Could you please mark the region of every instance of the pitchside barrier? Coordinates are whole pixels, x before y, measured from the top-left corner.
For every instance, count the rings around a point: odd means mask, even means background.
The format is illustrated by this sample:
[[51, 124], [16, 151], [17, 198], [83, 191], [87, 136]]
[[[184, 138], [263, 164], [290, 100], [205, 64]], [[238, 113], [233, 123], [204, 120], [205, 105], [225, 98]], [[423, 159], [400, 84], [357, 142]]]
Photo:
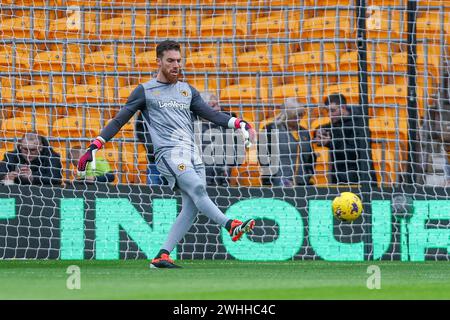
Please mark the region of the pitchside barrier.
[[[371, 193], [363, 194], [364, 212], [354, 223], [339, 222], [333, 216], [331, 210], [331, 199], [343, 191], [358, 192], [357, 188], [321, 188], [307, 187], [262, 189], [258, 188], [217, 188], [208, 188], [210, 196], [230, 217], [243, 219], [256, 218], [257, 222], [254, 232], [237, 243], [232, 242], [227, 232], [201, 215], [177, 248], [176, 259], [231, 259], [257, 261], [268, 261], [321, 259], [331, 261], [394, 260], [410, 261], [448, 260], [450, 243], [450, 200], [445, 200], [449, 190], [442, 188], [423, 188], [414, 190], [414, 198], [403, 195], [413, 194], [412, 190], [386, 190], [372, 189]], [[166, 187], [151, 188], [120, 185], [99, 185], [59, 188], [44, 188], [33, 186], [1, 186], [0, 195], [0, 259], [89, 259], [106, 260], [151, 258], [159, 249], [180, 208], [181, 198]]]

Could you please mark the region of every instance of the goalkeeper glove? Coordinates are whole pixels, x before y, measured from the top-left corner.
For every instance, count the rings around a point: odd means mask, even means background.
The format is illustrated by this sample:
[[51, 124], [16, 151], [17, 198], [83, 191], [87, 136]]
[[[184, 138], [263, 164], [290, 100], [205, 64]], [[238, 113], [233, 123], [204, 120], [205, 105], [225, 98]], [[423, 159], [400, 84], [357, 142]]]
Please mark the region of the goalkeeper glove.
[[247, 122], [244, 120], [237, 118], [232, 118], [230, 121], [235, 129], [241, 129], [243, 134], [245, 147], [248, 149], [256, 142], [256, 133], [252, 126]]
[[90, 144], [86, 152], [85, 153], [79, 160], [77, 168], [78, 174], [79, 177], [84, 178], [86, 174], [86, 168], [89, 162], [92, 162], [92, 170], [95, 170], [96, 161], [95, 160], [95, 155], [97, 151], [101, 149], [105, 142], [103, 138], [99, 136]]

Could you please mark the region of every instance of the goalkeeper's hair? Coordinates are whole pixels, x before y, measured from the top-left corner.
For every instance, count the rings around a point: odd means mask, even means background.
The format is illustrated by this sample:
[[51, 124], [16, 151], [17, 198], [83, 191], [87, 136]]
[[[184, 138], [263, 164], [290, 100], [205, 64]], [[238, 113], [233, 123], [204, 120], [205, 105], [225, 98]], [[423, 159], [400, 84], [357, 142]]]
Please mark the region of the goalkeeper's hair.
[[173, 50], [180, 51], [181, 51], [181, 47], [179, 43], [175, 41], [171, 40], [165, 40], [163, 41], [157, 45], [156, 50], [157, 58], [162, 58], [165, 51]]

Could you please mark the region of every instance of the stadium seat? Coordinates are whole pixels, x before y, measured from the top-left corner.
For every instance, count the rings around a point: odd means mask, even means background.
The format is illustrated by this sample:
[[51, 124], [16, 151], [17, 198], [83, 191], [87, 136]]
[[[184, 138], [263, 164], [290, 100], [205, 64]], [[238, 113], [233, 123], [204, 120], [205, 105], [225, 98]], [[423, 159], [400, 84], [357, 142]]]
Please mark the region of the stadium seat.
[[67, 103], [81, 104], [94, 103], [99, 103], [112, 102], [114, 98], [114, 94], [113, 90], [109, 87], [102, 87], [95, 85], [77, 85], [72, 88], [72, 90], [67, 93], [65, 98]]
[[[406, 13], [402, 14], [398, 11], [391, 11], [376, 9], [376, 7], [371, 7], [373, 8], [368, 8], [367, 12], [368, 16], [366, 21], [367, 33], [367, 39], [406, 39], [407, 33], [406, 17]], [[403, 29], [400, 27], [403, 26]]]
[[[432, 74], [434, 77], [439, 78], [440, 74], [440, 50], [439, 46], [434, 46], [430, 45], [426, 48], [422, 45], [417, 45], [417, 59], [416, 64], [418, 73], [425, 73], [425, 67], [428, 73]], [[392, 67], [394, 72], [405, 74], [408, 72], [408, 57], [407, 52], [400, 52], [392, 56]], [[425, 60], [425, 50], [427, 50], [427, 60]]]
[[121, 87], [119, 88], [118, 93], [118, 99], [120, 103], [124, 104], [127, 102], [128, 98], [133, 91], [137, 88], [137, 85], [128, 85], [130, 86]]
[[384, 142], [371, 143], [372, 151], [372, 157], [374, 168], [376, 173], [377, 181], [378, 185], [391, 184], [396, 183], [398, 178], [398, 173], [400, 170], [400, 159], [395, 156], [399, 154], [395, 147], [395, 143], [391, 142], [384, 141]]
[[94, 52], [86, 56], [85, 61], [85, 70], [90, 72], [95, 71], [125, 71], [130, 70], [131, 66], [131, 56], [125, 52], [121, 51], [117, 52], [116, 56], [110, 47], [104, 51], [100, 51]]
[[145, 15], [140, 15], [139, 13], [134, 16], [128, 13], [109, 19], [102, 19], [100, 26], [100, 34], [102, 39], [114, 39], [137, 38], [144, 38], [146, 35], [146, 19]]
[[300, 83], [298, 84], [290, 84], [278, 86], [273, 87], [272, 94], [273, 102], [279, 104], [283, 103], [284, 99], [291, 97], [296, 97], [300, 102], [305, 104], [310, 103], [315, 104], [319, 103], [319, 93], [317, 87], [311, 85], [310, 91], [308, 91], [308, 86]]
[[[93, 0], [66, 0], [66, 5], [69, 6], [80, 6], [93, 7], [98, 5], [99, 4], [101, 6], [111, 6], [111, 3], [118, 0], [114, 0], [110, 2], [101, 1]], [[134, 2], [137, 0], [128, 0]]]
[[[388, 55], [384, 52], [375, 52], [375, 58], [374, 60], [372, 52], [368, 51], [367, 54], [367, 65], [368, 71], [386, 72], [389, 71]], [[351, 71], [358, 72], [359, 65], [358, 58], [358, 51], [350, 51], [343, 53], [340, 57], [340, 62], [339, 66], [341, 71]]]
[[368, 6], [391, 6], [406, 6], [406, 0], [368, 0], [367, 5], [368, 3]]
[[31, 46], [17, 46], [14, 51], [12, 44], [4, 46], [0, 47], [0, 72], [12, 72], [14, 67], [16, 72], [29, 71], [31, 65], [30, 62], [30, 54]]
[[[251, 29], [251, 34], [256, 36], [259, 38], [266, 38], [270, 37], [283, 38], [287, 38], [293, 35], [290, 30], [289, 26], [293, 24], [300, 19], [300, 11], [286, 10], [274, 10], [266, 16], [259, 17], [253, 21]], [[271, 5], [275, 5], [272, 2]]]
[[79, 52], [71, 52], [69, 51], [65, 53], [65, 55], [63, 51], [42, 51], [44, 52], [37, 53], [34, 58], [33, 70], [40, 71], [55, 71], [59, 72], [63, 71], [65, 62], [65, 72], [77, 72], [81, 71], [81, 60]]
[[331, 164], [330, 160], [329, 149], [325, 147], [320, 146], [313, 142], [313, 150], [316, 156], [314, 167], [314, 174], [312, 179], [312, 183], [317, 186], [327, 185], [332, 182], [329, 178], [330, 168], [330, 164]]
[[259, 98], [258, 95], [258, 91], [256, 87], [252, 86], [236, 84], [235, 85], [231, 85], [224, 88], [220, 91], [220, 101], [224, 103], [229, 102], [233, 102], [240, 103], [238, 102], [256, 103], [260, 102], [267, 101], [268, 97], [268, 91], [266, 87], [261, 87], [259, 91]]
[[[446, 30], [448, 25], [450, 22], [450, 17], [446, 14], [442, 15], [442, 22], [440, 12], [423, 12], [417, 19], [416, 29], [417, 35], [417, 39], [427, 39], [428, 43], [441, 43], [441, 34]], [[442, 27], [442, 32], [440, 31]]]
[[[305, 19], [301, 28], [299, 28], [300, 21], [293, 22], [291, 32], [293, 32], [292, 37], [299, 37], [302, 39], [322, 39], [345, 38], [353, 38], [352, 36], [355, 30], [355, 23], [352, 27], [350, 19], [346, 17], [337, 18], [334, 14], [334, 16], [324, 16]], [[316, 42], [314, 43], [307, 43], [303, 48], [304, 51], [319, 51], [323, 49], [328, 52], [334, 52], [342, 50], [343, 46], [333, 42], [323, 43]], [[302, 30], [300, 34], [298, 34], [298, 30]]]
[[[46, 5], [53, 6], [61, 6], [64, 4], [64, 0], [49, 0], [47, 3], [47, 0], [11, 0], [11, 3], [13, 3], [17, 6], [48, 6]], [[8, 1], [5, 2], [8, 3]]]
[[236, 166], [231, 167], [230, 180], [230, 185], [235, 186], [250, 186], [257, 187], [262, 185], [261, 176], [261, 170], [260, 166], [258, 162], [257, 147], [253, 147], [248, 150], [246, 154], [246, 158], [243, 164]]
[[125, 142], [110, 142], [105, 146], [104, 150], [99, 152], [105, 159], [109, 161], [111, 168], [116, 174], [115, 184], [118, 184], [120, 176], [121, 176], [120, 182], [125, 184], [130, 183], [134, 183], [145, 184], [146, 180], [147, 160], [145, 147], [141, 144], [136, 144], [136, 150], [134, 144]]
[[[41, 39], [45, 38], [45, 12], [42, 10], [34, 10], [34, 17], [33, 21], [30, 15], [25, 15], [8, 19], [4, 19], [0, 25], [0, 37], [4, 39], [32, 38], [32, 34], [34, 34], [34, 38], [38, 38]], [[33, 28], [31, 27], [33, 24]]]
[[0, 133], [0, 137], [5, 138], [20, 138], [23, 134], [32, 132], [36, 132], [41, 135], [47, 137], [49, 133], [48, 129], [49, 127], [48, 121], [47, 117], [41, 116], [31, 115], [33, 114], [28, 114], [23, 116], [6, 119], [2, 121]]
[[369, 110], [369, 115], [372, 116], [379, 117], [381, 116], [392, 119], [399, 119], [400, 122], [407, 118], [406, 106], [407, 106], [407, 84], [393, 84], [391, 85], [386, 85], [379, 87], [376, 91], [375, 96], [374, 103], [380, 106], [373, 109], [371, 107]]
[[274, 71], [282, 71], [284, 64], [284, 54], [277, 51], [279, 50], [273, 50], [270, 56], [267, 46], [264, 50], [250, 51], [240, 54], [237, 58], [238, 70], [244, 72], [252, 72], [256, 70], [263, 72]]
[[329, 85], [327, 88], [325, 96], [328, 96], [334, 93], [340, 93], [344, 95], [348, 104], [359, 104], [359, 85], [358, 81], [353, 83], [346, 83], [333, 85]]
[[62, 92], [62, 87], [55, 85], [51, 86], [51, 88], [49, 84], [38, 84], [34, 85], [23, 86], [17, 90], [16, 95], [16, 100], [19, 102], [30, 102], [47, 103], [49, 102], [58, 103], [62, 102], [63, 97]]
[[102, 127], [100, 123], [99, 119], [86, 117], [84, 119], [80, 116], [69, 116], [69, 117], [58, 119], [53, 122], [52, 129], [52, 136], [56, 137], [67, 138], [89, 138], [94, 137], [98, 135]]
[[[429, 105], [433, 104], [433, 99], [438, 90], [437, 79], [436, 79], [429, 75], [427, 78], [427, 83], [425, 83], [425, 75], [419, 73], [416, 78], [416, 90], [418, 110], [419, 112], [419, 117], [423, 118], [425, 111]], [[395, 85], [402, 86], [407, 86], [408, 82], [408, 78], [405, 76], [395, 76], [393, 79]], [[425, 101], [425, 94], [427, 98]]]
[[[4, 103], [10, 103], [15, 101], [16, 93], [19, 90], [24, 86], [29, 85], [29, 80], [25, 77], [1, 77], [0, 81], [1, 85], [1, 101]], [[0, 110], [1, 114], [2, 114], [1, 118], [8, 118], [15, 115], [15, 111], [17, 111], [17, 106], [3, 106]]]
[[211, 49], [213, 50], [203, 50], [193, 53], [186, 57], [185, 68], [186, 71], [207, 70], [214, 71], [214, 69], [220, 70], [223, 69], [224, 71], [229, 70], [233, 67], [233, 57], [232, 53], [221, 49], [220, 56], [220, 62], [218, 55], [217, 50]]
[[136, 55], [135, 60], [135, 66], [138, 71], [151, 72], [156, 71], [158, 68], [156, 60], [156, 50], [152, 50], [148, 51], [142, 52]]
[[313, 51], [304, 51], [306, 52], [293, 53], [289, 58], [288, 66], [286, 67], [286, 71], [295, 71], [308, 73], [311, 72], [331, 72], [336, 70], [336, 58], [334, 53], [327, 52]]
[[216, 91], [219, 87], [222, 89], [229, 85], [235, 84], [233, 83], [232, 78], [223, 76], [218, 77], [214, 75], [209, 75], [207, 78], [206, 75], [200, 74], [201, 75], [196, 75], [184, 76], [184, 81], [188, 83], [195, 88], [200, 92], [205, 91]]
[[[97, 14], [92, 12], [80, 11], [73, 11], [65, 17], [51, 21], [48, 34], [48, 39], [95, 39], [99, 37], [96, 31], [96, 24]], [[101, 14], [98, 14], [98, 19], [101, 19]]]
[[151, 21], [149, 33], [150, 37], [166, 38], [170, 37], [174, 38], [185, 37], [193, 37], [197, 36], [197, 18], [196, 14], [192, 13], [186, 12], [186, 17], [183, 17], [182, 13], [173, 14], [173, 13], [166, 17], [158, 18]]
[[236, 13], [235, 20], [233, 15], [229, 12], [224, 15], [215, 16], [210, 18], [203, 18], [201, 22], [201, 29], [200, 29], [202, 37], [222, 37], [235, 36], [239, 37], [243, 36], [247, 34], [247, 13]]
[[371, 132], [371, 138], [376, 139], [389, 139], [393, 141], [400, 140], [406, 143], [407, 139], [407, 120], [405, 117], [404, 119], [386, 116], [378, 116], [380, 117], [369, 118], [369, 128]]

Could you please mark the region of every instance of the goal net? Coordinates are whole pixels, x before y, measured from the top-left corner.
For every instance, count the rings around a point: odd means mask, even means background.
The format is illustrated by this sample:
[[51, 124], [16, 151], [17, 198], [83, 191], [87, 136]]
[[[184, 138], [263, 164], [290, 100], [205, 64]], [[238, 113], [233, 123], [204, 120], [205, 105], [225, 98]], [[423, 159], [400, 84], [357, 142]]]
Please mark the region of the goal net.
[[[88, 168], [86, 179], [77, 179], [76, 162], [99, 131], [115, 116], [137, 86], [157, 76], [156, 45], [167, 38], [180, 42], [183, 70], [181, 79], [196, 88], [211, 107], [246, 120], [257, 130], [258, 142], [245, 151], [242, 136], [199, 118], [193, 119], [196, 145], [203, 151], [208, 195], [230, 218], [258, 220], [254, 232], [236, 243], [213, 222], [200, 214], [173, 254], [178, 259], [222, 259], [257, 260], [320, 259], [337, 261], [388, 260], [448, 260], [450, 243], [449, 158], [450, 146], [448, 48], [450, 37], [450, 4], [446, 1], [368, 0], [239, 0], [118, 0], [114, 1], [76, 0], [2, 0], [0, 6], [0, 161], [0, 257], [4, 259], [124, 259], [151, 258], [159, 249], [181, 207], [181, 196], [172, 192], [156, 167], [153, 146], [141, 116], [138, 112], [98, 154], [96, 169]], [[332, 216], [331, 201], [343, 191], [353, 192], [363, 200], [363, 214], [352, 223], [340, 221]]]

